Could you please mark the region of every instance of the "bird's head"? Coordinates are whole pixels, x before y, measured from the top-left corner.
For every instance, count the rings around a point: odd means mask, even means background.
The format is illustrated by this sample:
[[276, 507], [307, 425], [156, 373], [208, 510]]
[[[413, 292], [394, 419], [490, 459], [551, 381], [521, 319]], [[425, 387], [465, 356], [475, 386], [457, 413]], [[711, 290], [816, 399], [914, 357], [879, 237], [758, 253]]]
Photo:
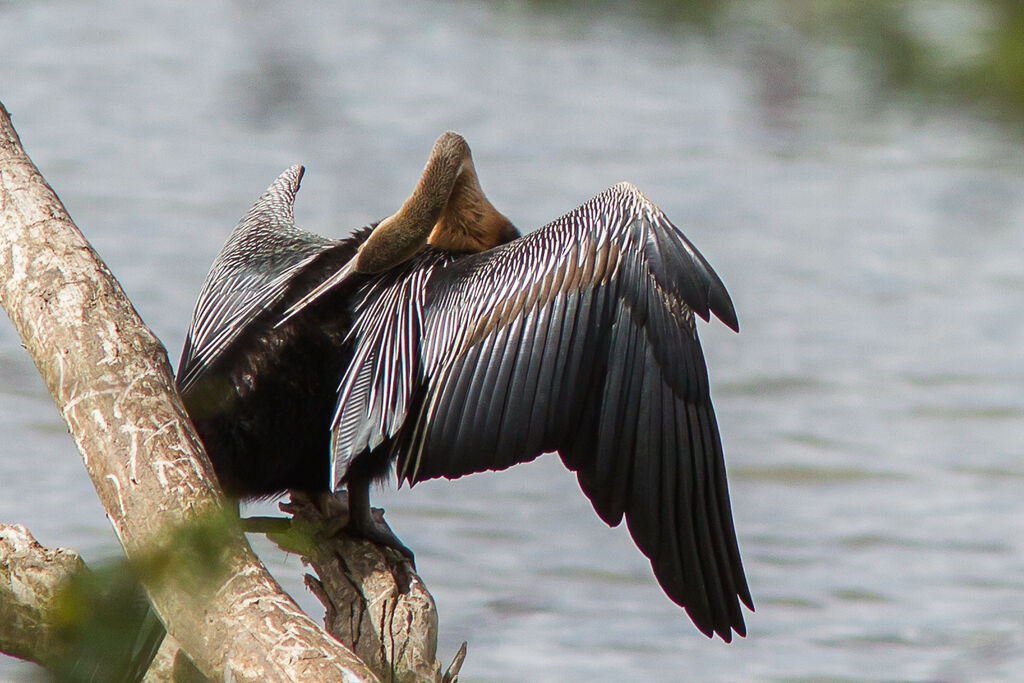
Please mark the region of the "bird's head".
[[461, 252], [482, 252], [520, 236], [511, 222], [490, 203], [481, 189], [468, 144], [460, 134], [446, 131], [435, 143], [431, 155], [413, 192], [396, 213], [380, 222], [361, 249], [355, 263], [356, 273], [377, 273], [387, 270], [409, 259], [426, 244], [442, 249]]

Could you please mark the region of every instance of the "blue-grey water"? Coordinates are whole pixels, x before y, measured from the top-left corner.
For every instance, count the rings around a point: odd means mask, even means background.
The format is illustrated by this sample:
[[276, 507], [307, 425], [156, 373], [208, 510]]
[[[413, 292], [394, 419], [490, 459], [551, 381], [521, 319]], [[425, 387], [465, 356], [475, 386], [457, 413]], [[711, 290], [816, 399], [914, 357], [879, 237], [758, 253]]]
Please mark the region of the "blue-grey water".
[[[728, 285], [740, 316], [740, 336], [717, 323], [701, 326], [727, 456], [737, 529], [757, 612], [748, 615], [749, 636], [730, 645], [705, 639], [663, 594], [624, 529], [606, 529], [553, 455], [506, 472], [376, 493], [398, 535], [417, 552], [419, 571], [438, 602], [444, 660], [468, 639], [465, 681], [1017, 680], [1024, 665], [1024, 147], [1015, 124], [994, 122], [976, 106], [879, 90], [854, 47], [780, 30], [757, 13], [784, 3], [752, 3], [709, 30], [601, 12], [582, 17], [569, 8], [510, 2], [199, 2], [0, 1], [0, 92], [27, 149], [176, 362], [197, 290], [227, 231], [283, 168], [299, 161], [309, 169], [296, 205], [299, 224], [334, 237], [393, 211], [413, 185], [436, 135], [451, 128], [468, 137], [486, 193], [522, 229], [538, 227], [621, 179], [635, 183], [690, 235]], [[118, 546], [62, 422], [10, 324], [0, 328], [0, 521], [25, 523], [44, 545], [77, 547], [90, 562], [118, 554]], [[253, 540], [274, 573], [305, 608], [317, 613], [316, 601], [301, 587], [302, 563]], [[918, 3], [924, 32], [971, 28], [978, 17], [957, 15], [954, 3]], [[0, 679], [23, 680], [35, 667], [0, 656]]]

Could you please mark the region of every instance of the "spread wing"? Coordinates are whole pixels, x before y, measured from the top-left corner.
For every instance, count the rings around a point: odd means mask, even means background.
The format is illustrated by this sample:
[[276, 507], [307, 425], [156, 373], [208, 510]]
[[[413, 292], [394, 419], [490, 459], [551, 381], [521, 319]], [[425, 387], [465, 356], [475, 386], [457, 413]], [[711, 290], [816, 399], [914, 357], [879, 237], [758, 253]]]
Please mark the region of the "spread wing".
[[291, 280], [319, 255], [334, 245], [333, 241], [299, 229], [294, 225], [293, 205], [304, 170], [302, 166], [297, 165], [289, 168], [276, 179], [235, 227], [213, 263], [197, 301], [178, 368], [178, 387], [184, 392], [233, 343], [255, 317], [281, 300]]
[[386, 448], [398, 458], [400, 476], [411, 482], [505, 468], [557, 450], [604, 521], [615, 526], [625, 517], [630, 531], [669, 597], [684, 607], [700, 630], [730, 640], [733, 632], [746, 633], [739, 601], [752, 608], [732, 523], [721, 443], [709, 393], [707, 371], [695, 328], [694, 313], [707, 320], [712, 312], [732, 329], [739, 329], [731, 300], [713, 269], [681, 232], [632, 185], [619, 184], [544, 228], [490, 251], [456, 258], [428, 252], [366, 284], [352, 330], [354, 357], [342, 381], [334, 424], [334, 482], [343, 480], [349, 463], [368, 449]]

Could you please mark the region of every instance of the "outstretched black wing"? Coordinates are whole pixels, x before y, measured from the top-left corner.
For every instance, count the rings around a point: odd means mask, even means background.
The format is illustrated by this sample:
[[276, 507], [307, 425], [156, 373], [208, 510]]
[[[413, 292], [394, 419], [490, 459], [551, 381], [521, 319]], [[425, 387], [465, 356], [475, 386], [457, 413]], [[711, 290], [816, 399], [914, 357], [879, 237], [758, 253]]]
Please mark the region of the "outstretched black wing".
[[711, 267], [681, 232], [634, 187], [623, 182], [553, 223], [510, 244], [433, 268], [425, 289], [417, 376], [418, 394], [395, 443], [401, 475], [410, 482], [504, 468], [557, 450], [604, 521], [615, 526], [625, 516], [629, 530], [668, 595], [685, 609], [701, 631], [730, 640], [733, 632], [746, 633], [739, 601], [752, 608], [733, 528], [721, 443], [709, 393], [706, 367], [694, 324], [694, 312], [706, 320], [712, 312], [731, 328], [739, 329], [729, 294]]
[[295, 165], [283, 172], [261, 196], [233, 230], [214, 262], [200, 293], [186, 338], [178, 372], [179, 388], [184, 391], [229, 347], [252, 319], [281, 300], [291, 280], [320, 254], [333, 246], [336, 242], [295, 227], [293, 217], [293, 204], [304, 170], [302, 166]]

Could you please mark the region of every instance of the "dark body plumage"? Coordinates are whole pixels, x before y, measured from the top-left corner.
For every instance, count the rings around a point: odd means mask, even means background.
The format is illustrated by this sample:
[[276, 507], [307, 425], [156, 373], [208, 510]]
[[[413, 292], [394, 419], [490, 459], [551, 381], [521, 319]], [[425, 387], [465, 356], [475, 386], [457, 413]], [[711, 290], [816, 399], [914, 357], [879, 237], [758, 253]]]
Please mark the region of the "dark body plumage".
[[[730, 640], [733, 632], [746, 633], [740, 603], [752, 607], [733, 528], [721, 445], [693, 314], [708, 320], [712, 312], [734, 330], [738, 327], [731, 300], [716, 273], [682, 233], [632, 185], [619, 184], [547, 226], [518, 239], [480, 208], [480, 198], [457, 181], [447, 205], [470, 204], [470, 225], [488, 223], [496, 247], [455, 252], [449, 247], [468, 243], [460, 223], [448, 217], [425, 225], [424, 247], [412, 250], [369, 274], [352, 265], [371, 247], [366, 230], [347, 241], [331, 242], [292, 229], [289, 197], [287, 220], [262, 222], [289, 235], [288, 257], [252, 262], [247, 250], [227, 245], [219, 258], [241, 252], [245, 264], [212, 271], [197, 308], [180, 370], [184, 395], [226, 490], [238, 496], [266, 495], [290, 488], [314, 491], [346, 485], [351, 496], [396, 463], [399, 477], [409, 483], [502, 468], [557, 450], [606, 524], [617, 525], [623, 519], [668, 596], [684, 608], [701, 631]], [[254, 286], [237, 277], [242, 298], [226, 299], [221, 284], [240, 271], [253, 271]], [[246, 288], [259, 292], [257, 307], [242, 302]]]
[[305, 293], [351, 259], [370, 233], [369, 226], [338, 242], [297, 229], [292, 221], [292, 204], [302, 176], [302, 167], [292, 167], [278, 178], [234, 230], [214, 264], [200, 296], [178, 368], [178, 384], [186, 406], [227, 495], [237, 498], [267, 497], [291, 489], [312, 494], [329, 490], [330, 425], [338, 380], [346, 365], [345, 340], [349, 324], [346, 290], [335, 291], [311, 307], [304, 317], [275, 328], [274, 324], [293, 299]]

